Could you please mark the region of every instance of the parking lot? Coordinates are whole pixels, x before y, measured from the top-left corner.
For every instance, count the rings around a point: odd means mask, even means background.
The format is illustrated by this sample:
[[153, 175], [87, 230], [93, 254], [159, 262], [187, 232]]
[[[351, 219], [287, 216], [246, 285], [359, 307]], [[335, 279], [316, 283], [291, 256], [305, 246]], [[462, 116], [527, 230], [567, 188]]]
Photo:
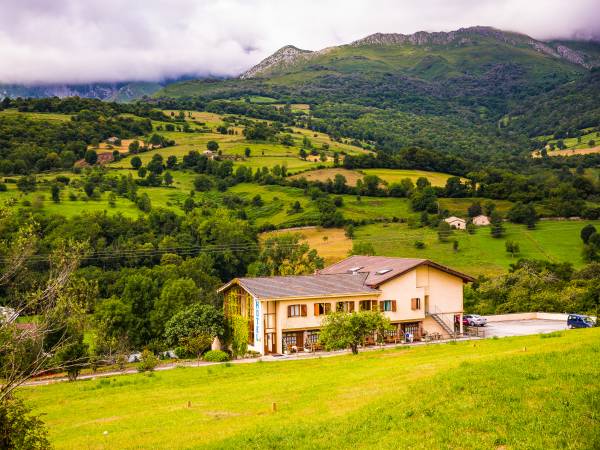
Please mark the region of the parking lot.
[[490, 322], [484, 327], [486, 337], [491, 337], [496, 336], [500, 337], [525, 335], [545, 333], [567, 329], [567, 321], [533, 319], [528, 320], [513, 320]]

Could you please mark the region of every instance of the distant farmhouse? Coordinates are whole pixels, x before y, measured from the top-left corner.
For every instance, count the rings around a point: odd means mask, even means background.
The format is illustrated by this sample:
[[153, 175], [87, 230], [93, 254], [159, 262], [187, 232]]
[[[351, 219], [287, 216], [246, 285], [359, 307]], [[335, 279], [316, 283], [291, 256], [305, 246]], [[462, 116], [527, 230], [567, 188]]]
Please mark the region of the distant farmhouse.
[[452, 227], [456, 229], [462, 230], [466, 229], [466, 221], [463, 219], [458, 217], [452, 216], [445, 219], [444, 220]]
[[462, 332], [463, 294], [463, 283], [474, 281], [470, 276], [425, 259], [395, 258], [371, 256], [353, 256], [324, 269], [313, 275], [242, 278], [233, 279], [218, 290], [224, 297], [224, 312], [227, 317], [240, 315], [249, 321], [249, 348], [262, 354], [317, 350], [322, 317], [334, 311], [345, 312], [379, 310], [389, 318], [395, 329], [384, 336], [386, 342], [398, 342], [407, 332], [418, 341], [426, 335], [447, 336]]
[[479, 215], [473, 218], [473, 224], [477, 226], [485, 226], [490, 225], [490, 220], [488, 216], [484, 215]]

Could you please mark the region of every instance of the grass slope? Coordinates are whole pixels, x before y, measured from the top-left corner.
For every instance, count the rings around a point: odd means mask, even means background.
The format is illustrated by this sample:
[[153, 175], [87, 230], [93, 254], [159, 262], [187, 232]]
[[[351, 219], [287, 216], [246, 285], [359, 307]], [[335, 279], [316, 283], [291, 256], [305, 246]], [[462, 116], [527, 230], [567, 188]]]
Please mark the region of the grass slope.
[[[541, 259], [557, 262], [569, 262], [580, 268], [584, 263], [581, 256], [582, 244], [579, 235], [581, 229], [587, 222], [541, 221], [534, 230], [528, 230], [525, 226], [505, 223], [506, 233], [505, 237], [500, 239], [491, 238], [489, 227], [480, 227], [475, 234], [471, 235], [464, 231], [454, 231], [449, 241], [458, 240], [459, 250], [454, 253], [451, 242], [441, 243], [438, 239], [437, 231], [429, 228], [410, 229], [406, 224], [375, 224], [357, 228], [355, 235], [355, 240], [373, 243], [377, 255], [405, 257], [427, 258], [456, 269], [465, 271], [472, 275], [496, 275], [507, 270], [509, 265], [519, 258]], [[516, 241], [520, 247], [520, 253], [515, 258], [506, 252], [505, 245], [506, 240]], [[422, 241], [426, 245], [424, 249], [416, 249], [415, 241]], [[599, 228], [600, 222], [589, 221]]]
[[[600, 329], [565, 331], [547, 338], [532, 336], [378, 351], [313, 360], [187, 368], [148, 375], [141, 374], [20, 389], [19, 393], [43, 415], [56, 449], [71, 448], [367, 448], [593, 448], [600, 444], [600, 431], [598, 424], [600, 367], [597, 362], [600, 351]], [[271, 412], [271, 402], [277, 402], [277, 412]]]

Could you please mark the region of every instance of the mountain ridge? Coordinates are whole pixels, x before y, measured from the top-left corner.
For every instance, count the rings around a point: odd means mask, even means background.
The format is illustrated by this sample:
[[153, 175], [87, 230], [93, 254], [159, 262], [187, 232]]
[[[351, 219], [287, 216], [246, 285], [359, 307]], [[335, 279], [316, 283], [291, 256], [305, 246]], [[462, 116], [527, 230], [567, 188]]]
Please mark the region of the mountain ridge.
[[240, 75], [239, 79], [259, 78], [275, 70], [280, 70], [288, 68], [300, 61], [308, 61], [332, 50], [347, 47], [405, 45], [425, 46], [430, 45], [467, 45], [476, 43], [477, 38], [490, 38], [511, 46], [531, 48], [539, 53], [580, 66], [588, 70], [600, 66], [600, 57], [595, 54], [572, 48], [563, 41], [542, 41], [523, 34], [500, 30], [492, 27], [482, 26], [474, 26], [447, 32], [435, 32], [419, 31], [412, 34], [390, 33], [375, 33], [349, 43], [313, 51], [300, 49], [292, 45], [286, 45], [251, 68]]

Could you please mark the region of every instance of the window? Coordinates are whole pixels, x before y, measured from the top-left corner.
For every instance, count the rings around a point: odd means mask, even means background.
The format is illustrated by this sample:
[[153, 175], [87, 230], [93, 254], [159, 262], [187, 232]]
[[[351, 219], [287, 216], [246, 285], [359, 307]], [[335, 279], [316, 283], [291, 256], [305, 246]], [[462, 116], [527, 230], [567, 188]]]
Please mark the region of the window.
[[411, 309], [413, 310], [417, 310], [421, 309], [421, 305], [420, 298], [412, 298], [411, 301]]
[[298, 304], [294, 305], [288, 305], [287, 309], [288, 315], [288, 317], [306, 317], [307, 315], [307, 309], [306, 305], [303, 305]]
[[339, 312], [347, 312], [349, 313], [354, 311], [355, 309], [355, 302], [353, 301], [341, 301], [336, 303], [336, 311]]
[[385, 268], [377, 271], [376, 272], [377, 275], [382, 275], [387, 273], [393, 270], [390, 268]]
[[395, 312], [396, 310], [396, 301], [394, 300], [385, 300], [380, 303], [381, 311], [388, 312]]
[[306, 336], [306, 344], [313, 345], [317, 343], [319, 338], [319, 331], [307, 331]]
[[331, 311], [331, 304], [329, 303], [315, 303], [314, 306], [314, 316], [326, 315], [330, 313]]
[[376, 300], [365, 300], [359, 302], [359, 310], [362, 311], [367, 311], [376, 310], [378, 305], [378, 301]]

